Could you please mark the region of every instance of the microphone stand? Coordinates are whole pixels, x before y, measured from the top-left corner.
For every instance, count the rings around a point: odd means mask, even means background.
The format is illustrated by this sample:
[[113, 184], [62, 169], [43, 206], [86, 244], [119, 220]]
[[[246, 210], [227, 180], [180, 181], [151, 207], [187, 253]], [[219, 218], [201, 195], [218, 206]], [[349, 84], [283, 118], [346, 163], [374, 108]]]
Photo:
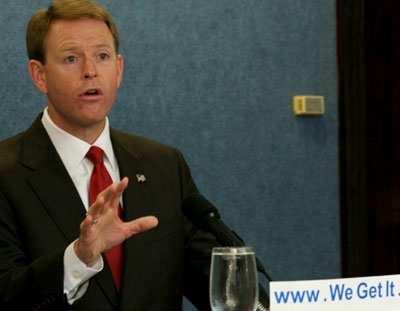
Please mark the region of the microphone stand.
[[265, 306], [260, 303], [262, 302], [258, 302], [257, 309], [255, 310], [260, 311], [269, 311], [269, 308], [266, 308]]

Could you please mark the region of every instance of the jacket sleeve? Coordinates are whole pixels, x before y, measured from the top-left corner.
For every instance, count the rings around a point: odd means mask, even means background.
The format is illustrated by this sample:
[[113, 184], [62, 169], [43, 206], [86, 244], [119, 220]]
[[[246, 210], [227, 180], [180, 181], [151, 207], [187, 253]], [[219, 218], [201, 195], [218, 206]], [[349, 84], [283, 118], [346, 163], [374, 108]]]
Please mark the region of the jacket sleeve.
[[63, 306], [66, 306], [66, 301], [63, 294], [63, 259], [64, 249], [58, 249], [47, 255], [38, 258], [32, 261], [26, 257], [24, 250], [26, 246], [20, 237], [20, 231], [11, 206], [8, 204], [4, 193], [0, 191], [0, 309], [5, 311], [10, 310], [22, 309], [27, 310], [63, 310]]

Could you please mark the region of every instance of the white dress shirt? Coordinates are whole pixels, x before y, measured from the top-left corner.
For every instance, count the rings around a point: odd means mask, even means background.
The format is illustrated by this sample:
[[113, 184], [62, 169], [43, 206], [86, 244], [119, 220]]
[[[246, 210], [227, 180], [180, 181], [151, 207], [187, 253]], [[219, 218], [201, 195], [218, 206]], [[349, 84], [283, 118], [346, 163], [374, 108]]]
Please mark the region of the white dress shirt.
[[[89, 186], [90, 178], [93, 167], [93, 163], [85, 157], [91, 145], [64, 131], [54, 124], [49, 115], [46, 107], [43, 114], [42, 121], [43, 125], [69, 174], [82, 200], [87, 211], [89, 207]], [[88, 280], [103, 269], [103, 260], [101, 256], [89, 267], [80, 260], [76, 255], [73, 246], [75, 241], [66, 248], [64, 255], [64, 292], [67, 296], [68, 300], [71, 304], [82, 296], [85, 292], [88, 286]], [[116, 182], [120, 181], [119, 169], [117, 161], [115, 157], [110, 138], [108, 117], [103, 131], [94, 144], [104, 150], [104, 163], [113, 181]]]

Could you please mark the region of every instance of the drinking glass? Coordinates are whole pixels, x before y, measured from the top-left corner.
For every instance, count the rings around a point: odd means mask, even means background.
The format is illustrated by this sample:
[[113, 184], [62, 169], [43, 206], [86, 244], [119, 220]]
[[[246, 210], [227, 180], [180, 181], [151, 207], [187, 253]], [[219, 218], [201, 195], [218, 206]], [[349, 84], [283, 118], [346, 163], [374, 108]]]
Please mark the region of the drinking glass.
[[258, 281], [255, 254], [252, 247], [246, 246], [244, 247], [215, 247], [212, 251], [210, 278], [210, 303], [213, 311], [256, 311], [258, 300]]

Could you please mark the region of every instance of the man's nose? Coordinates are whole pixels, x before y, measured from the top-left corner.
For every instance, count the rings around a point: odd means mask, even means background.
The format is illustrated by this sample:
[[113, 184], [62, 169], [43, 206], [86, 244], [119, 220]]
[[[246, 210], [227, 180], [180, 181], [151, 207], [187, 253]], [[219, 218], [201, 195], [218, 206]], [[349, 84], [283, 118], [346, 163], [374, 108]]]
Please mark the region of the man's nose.
[[93, 78], [97, 76], [97, 72], [95, 63], [91, 60], [86, 58], [83, 64], [83, 71], [82, 69], [84, 79], [89, 79]]

